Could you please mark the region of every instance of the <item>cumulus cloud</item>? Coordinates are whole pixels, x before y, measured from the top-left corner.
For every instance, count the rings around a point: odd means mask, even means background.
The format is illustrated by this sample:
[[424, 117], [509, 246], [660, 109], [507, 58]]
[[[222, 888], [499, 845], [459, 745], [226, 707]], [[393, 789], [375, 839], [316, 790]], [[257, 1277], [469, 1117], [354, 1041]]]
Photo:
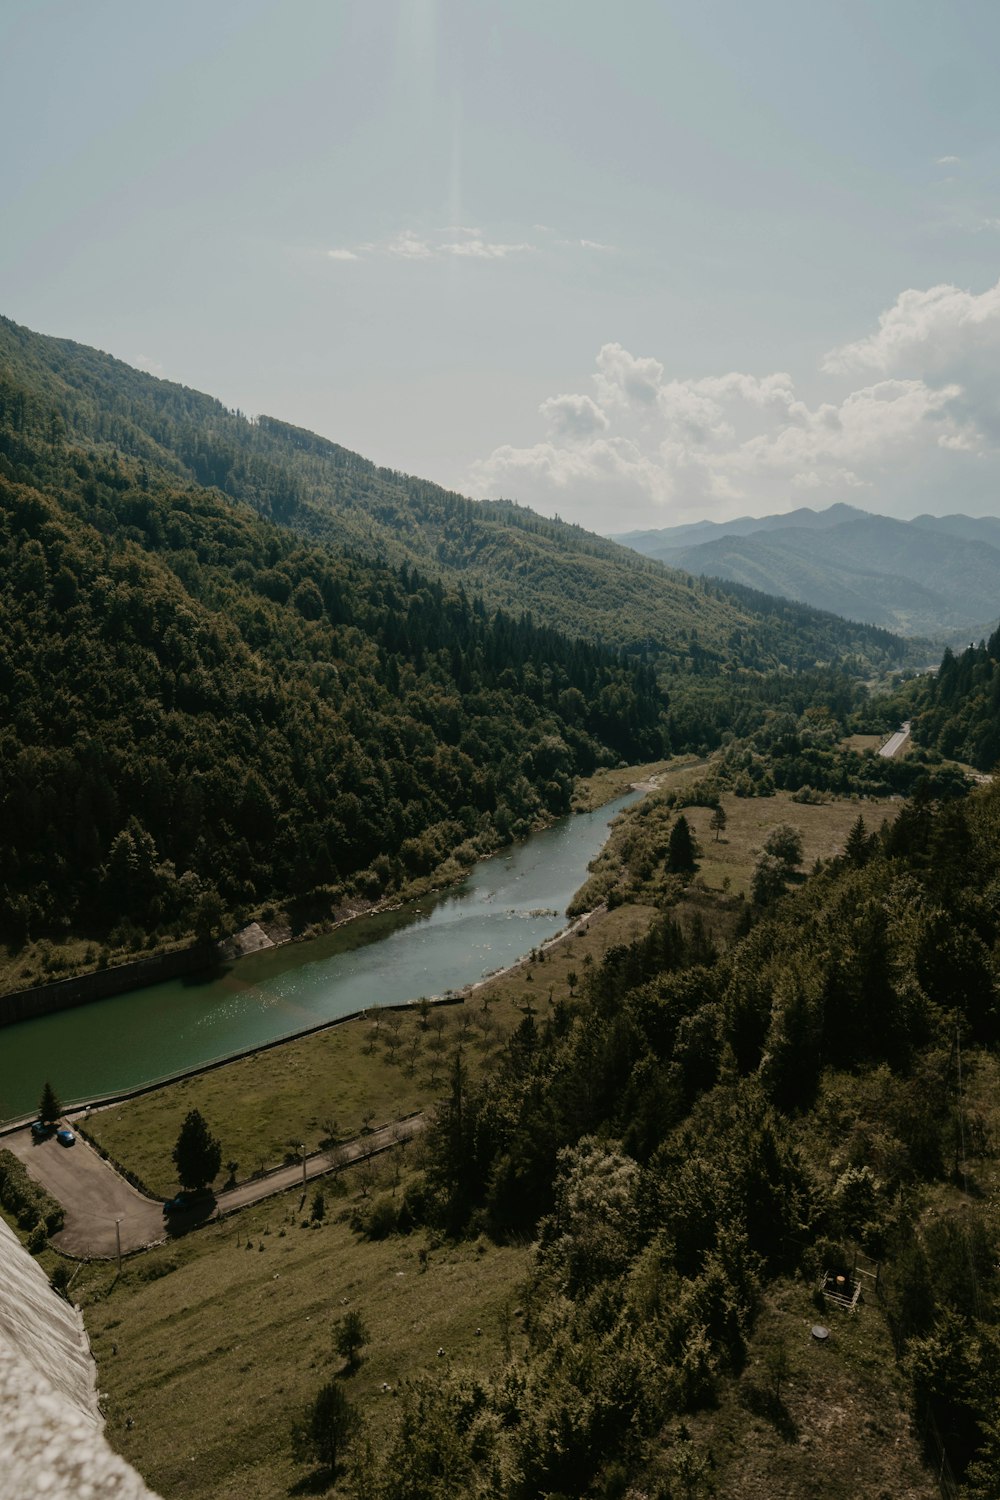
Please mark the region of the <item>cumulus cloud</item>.
[[900, 294], [894, 305], [880, 316], [877, 332], [827, 353], [822, 366], [829, 373], [847, 373], [861, 369], [895, 372], [918, 368], [924, 373], [953, 369], [966, 363], [972, 357], [986, 353], [994, 360], [1000, 360], [1000, 282], [979, 295], [946, 283], [923, 290], [910, 289]]
[[607, 430], [610, 425], [608, 417], [590, 397], [584, 394], [565, 394], [549, 398], [540, 404], [539, 410], [546, 421], [552, 435], [557, 437], [574, 438], [585, 438], [599, 432]]
[[935, 165], [955, 165], [960, 163], [961, 158], [955, 155], [943, 155], [935, 158]]
[[475, 465], [469, 480], [478, 493], [511, 495], [546, 511], [556, 508], [600, 529], [624, 529], [631, 524], [665, 524], [703, 514], [732, 514], [739, 508], [787, 509], [804, 491], [826, 504], [848, 491], [864, 490], [871, 506], [910, 515], [945, 496], [958, 509], [965, 495], [987, 498], [991, 468], [981, 460], [1000, 455], [1000, 283], [979, 295], [950, 285], [903, 292], [868, 335], [830, 351], [821, 364], [835, 389], [826, 401], [803, 400], [790, 373], [733, 371], [693, 379], [668, 374], [662, 361], [612, 342], [599, 349], [591, 376], [592, 394], [553, 395], [538, 408], [547, 430], [539, 442], [526, 446], [502, 445]]
[[328, 258], [335, 261], [346, 262], [357, 261], [359, 258], [357, 254], [349, 249], [345, 248], [335, 248], [327, 251]]

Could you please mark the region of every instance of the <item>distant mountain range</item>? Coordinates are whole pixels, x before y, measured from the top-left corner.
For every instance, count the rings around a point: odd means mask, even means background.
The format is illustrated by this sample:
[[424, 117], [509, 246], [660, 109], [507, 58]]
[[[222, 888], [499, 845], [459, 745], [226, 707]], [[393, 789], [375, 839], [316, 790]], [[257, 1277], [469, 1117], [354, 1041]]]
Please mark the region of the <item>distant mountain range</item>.
[[699, 575], [724, 579], [905, 634], [960, 642], [990, 634], [1000, 615], [1000, 518], [920, 515], [911, 521], [898, 521], [839, 502], [820, 512], [807, 508], [758, 518], [744, 517], [721, 523], [706, 521], [681, 526], [616, 535], [613, 539], [649, 557]]

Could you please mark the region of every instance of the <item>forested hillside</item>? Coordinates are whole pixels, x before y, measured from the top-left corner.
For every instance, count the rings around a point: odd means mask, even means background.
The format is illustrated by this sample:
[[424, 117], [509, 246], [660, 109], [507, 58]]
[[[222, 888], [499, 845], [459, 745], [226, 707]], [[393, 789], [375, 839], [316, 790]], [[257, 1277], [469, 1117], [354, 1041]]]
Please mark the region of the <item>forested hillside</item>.
[[913, 720], [913, 734], [918, 743], [970, 764], [983, 772], [994, 771], [1000, 761], [1000, 633], [999, 629], [985, 642], [970, 646], [956, 657], [950, 649], [945, 651], [940, 668], [921, 683]]
[[[544, 519], [507, 501], [477, 503], [419, 479], [380, 468], [333, 442], [267, 416], [252, 421], [208, 396], [148, 375], [85, 346], [36, 334], [0, 317], [0, 400], [10, 432], [37, 432], [50, 440], [111, 448], [182, 480], [213, 487], [299, 534], [398, 566], [404, 562], [462, 584], [491, 604], [519, 613], [524, 610], [563, 632], [649, 653], [681, 671], [804, 669], [846, 663], [874, 673], [909, 660], [912, 648], [887, 633], [765, 597], [742, 596], [722, 584], [707, 586], [574, 526]], [[8, 477], [33, 482], [34, 458], [23, 468], [16, 442], [7, 445]]]
[[[851, 1277], [860, 1252], [882, 1263], [879, 1294], [870, 1282], [862, 1323], [887, 1315], [919, 1434], [977, 1500], [996, 1494], [998, 1363], [997, 1223], [978, 1171], [990, 1172], [987, 1118], [971, 1096], [999, 1034], [995, 948], [1000, 937], [1000, 790], [938, 804], [920, 795], [876, 836], [860, 816], [845, 849], [798, 892], [753, 913], [744, 939], [721, 956], [698, 924], [684, 927], [667, 911], [645, 940], [610, 951], [577, 998], [565, 997], [541, 1020], [529, 1008], [497, 1074], [472, 1087], [457, 1061], [449, 1099], [432, 1138], [426, 1184], [401, 1210], [460, 1235], [538, 1236], [534, 1267], [521, 1299], [527, 1347], [491, 1369], [455, 1368], [402, 1394], [396, 1443], [377, 1462], [367, 1453], [356, 1474], [357, 1494], [369, 1497], [645, 1493], [674, 1497], [740, 1493], [711, 1440], [713, 1408], [740, 1392], [744, 1452], [754, 1413], [787, 1434], [770, 1493], [810, 1493], [809, 1449], [786, 1443], [794, 1424], [780, 1391], [791, 1367], [787, 1348], [760, 1360], [757, 1322], [778, 1296], [795, 1304], [795, 1341], [817, 1316], [808, 1291], [824, 1268]], [[844, 1317], [819, 1300], [822, 1322]]]
[[348, 894], [381, 895], [456, 851], [467, 862], [544, 816], [568, 811], [573, 777], [599, 764], [660, 755], [666, 743], [665, 704], [650, 667], [497, 611], [415, 573], [316, 549], [211, 491], [162, 480], [134, 463], [57, 444], [29, 448], [21, 433], [19, 471], [30, 467], [45, 489], [0, 479], [0, 922], [6, 943], [79, 930], [123, 944], [154, 932], [213, 931], [228, 912], [325, 888], [327, 912]]

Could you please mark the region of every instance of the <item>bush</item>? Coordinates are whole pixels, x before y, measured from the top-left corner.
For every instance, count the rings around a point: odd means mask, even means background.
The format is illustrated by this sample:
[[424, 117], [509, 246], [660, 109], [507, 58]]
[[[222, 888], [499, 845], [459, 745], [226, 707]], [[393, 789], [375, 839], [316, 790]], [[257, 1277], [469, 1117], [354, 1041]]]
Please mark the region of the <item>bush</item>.
[[47, 1235], [57, 1233], [64, 1225], [64, 1210], [60, 1204], [30, 1179], [22, 1162], [9, 1150], [0, 1148], [0, 1203], [14, 1215], [20, 1228], [33, 1229], [40, 1221]]

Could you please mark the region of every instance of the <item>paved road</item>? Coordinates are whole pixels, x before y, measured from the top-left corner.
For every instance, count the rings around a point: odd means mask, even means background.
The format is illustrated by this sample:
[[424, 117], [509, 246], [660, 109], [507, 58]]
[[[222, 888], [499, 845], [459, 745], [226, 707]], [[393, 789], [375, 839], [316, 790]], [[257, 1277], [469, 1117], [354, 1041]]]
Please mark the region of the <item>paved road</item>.
[[54, 1246], [75, 1255], [113, 1256], [116, 1252], [116, 1219], [121, 1218], [121, 1246], [123, 1253], [164, 1238], [162, 1204], [144, 1197], [78, 1135], [75, 1145], [63, 1148], [53, 1136], [37, 1142], [28, 1128], [5, 1137], [2, 1143], [24, 1162], [30, 1174], [66, 1209], [65, 1228], [51, 1240]]
[[910, 722], [906, 721], [879, 750], [879, 756], [886, 758], [893, 758], [900, 752], [907, 742], [910, 736]]
[[[131, 1185], [80, 1136], [72, 1147], [62, 1147], [53, 1136], [39, 1143], [26, 1128], [4, 1137], [2, 1143], [24, 1162], [31, 1176], [62, 1204], [66, 1212], [64, 1229], [51, 1240], [54, 1247], [74, 1256], [108, 1258], [116, 1255], [116, 1220], [120, 1220], [121, 1250], [126, 1253], [146, 1247], [226, 1213], [270, 1197], [303, 1182], [302, 1163], [297, 1163], [244, 1183], [166, 1219], [162, 1202], [145, 1197]], [[410, 1140], [425, 1128], [425, 1117], [418, 1115], [360, 1136], [331, 1151], [317, 1153], [305, 1159], [307, 1181]]]

